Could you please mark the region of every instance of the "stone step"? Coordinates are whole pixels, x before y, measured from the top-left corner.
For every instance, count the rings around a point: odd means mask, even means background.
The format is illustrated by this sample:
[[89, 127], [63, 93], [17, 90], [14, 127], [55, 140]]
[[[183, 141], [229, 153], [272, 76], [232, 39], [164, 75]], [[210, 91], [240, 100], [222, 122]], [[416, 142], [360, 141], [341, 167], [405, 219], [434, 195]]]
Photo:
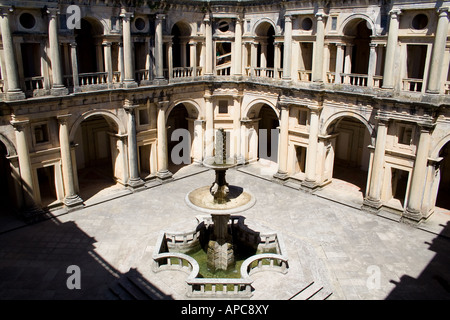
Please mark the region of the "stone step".
[[331, 292], [329, 292], [323, 288], [323, 286], [313, 281], [302, 289], [288, 300], [324, 300], [328, 298], [331, 294]]

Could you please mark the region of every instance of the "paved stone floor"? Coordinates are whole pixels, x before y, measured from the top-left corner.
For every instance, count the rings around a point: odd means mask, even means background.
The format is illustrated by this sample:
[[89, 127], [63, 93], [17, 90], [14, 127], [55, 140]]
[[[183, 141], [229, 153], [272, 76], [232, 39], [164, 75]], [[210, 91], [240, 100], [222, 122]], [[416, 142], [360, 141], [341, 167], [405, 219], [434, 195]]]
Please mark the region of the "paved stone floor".
[[[310, 282], [320, 283], [331, 295], [328, 299], [450, 299], [450, 239], [438, 234], [448, 232], [448, 220], [441, 219], [429, 229], [425, 226], [421, 229], [361, 211], [350, 206], [268, 181], [242, 171], [228, 170], [227, 179], [230, 184], [241, 186], [250, 191], [257, 198], [255, 206], [243, 213], [246, 222], [252, 229], [269, 228], [282, 234], [289, 259], [289, 270], [286, 275], [270, 272], [255, 273], [253, 286], [255, 290], [252, 299], [289, 299]], [[184, 198], [189, 191], [212, 182], [215, 173], [198, 167], [187, 168], [186, 178], [179, 170], [179, 179], [166, 184], [156, 185], [137, 193], [124, 192], [115, 200], [93, 202], [83, 209], [67, 213], [62, 210], [53, 212], [54, 218], [27, 226], [18, 224], [0, 234], [0, 299], [112, 299], [110, 286], [132, 268], [137, 270], [150, 285], [164, 298], [185, 299], [185, 273], [176, 271], [151, 272], [152, 256], [158, 235], [163, 230], [179, 230], [196, 224], [196, 212], [185, 204]], [[69, 265], [79, 266], [81, 274], [81, 289], [68, 290], [67, 282], [71, 274], [66, 272]]]

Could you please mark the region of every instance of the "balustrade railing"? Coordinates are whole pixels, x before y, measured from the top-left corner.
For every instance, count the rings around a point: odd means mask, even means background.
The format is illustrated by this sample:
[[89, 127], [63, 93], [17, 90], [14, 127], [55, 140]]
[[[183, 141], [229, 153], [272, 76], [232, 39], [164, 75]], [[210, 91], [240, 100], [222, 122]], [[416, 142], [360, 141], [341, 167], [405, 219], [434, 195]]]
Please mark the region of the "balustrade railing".
[[450, 94], [450, 81], [446, 81], [444, 84], [444, 94]]
[[192, 77], [193, 73], [193, 68], [191, 67], [177, 67], [172, 69], [172, 77], [175, 78], [181, 78]]
[[420, 92], [422, 91], [423, 80], [421, 79], [408, 78], [404, 78], [403, 80], [402, 78], [402, 89], [403, 91]]
[[145, 80], [150, 80], [150, 74], [148, 69], [140, 69], [135, 71], [135, 78], [138, 83]]
[[79, 85], [82, 86], [96, 85], [105, 84], [107, 83], [108, 73], [106, 72], [97, 72], [93, 73], [80, 73], [79, 76]]
[[298, 73], [298, 80], [304, 82], [310, 82], [312, 79], [312, 71], [308, 70], [299, 70]]
[[352, 74], [354, 73], [348, 74], [342, 73], [341, 75], [342, 83], [345, 84], [349, 84], [355, 86], [362, 86], [367, 87], [368, 85], [368, 75], [364, 74]]
[[42, 76], [33, 76], [35, 77], [30, 77], [24, 78], [26, 91], [30, 92], [34, 92], [34, 90], [40, 90], [44, 88], [44, 77]]

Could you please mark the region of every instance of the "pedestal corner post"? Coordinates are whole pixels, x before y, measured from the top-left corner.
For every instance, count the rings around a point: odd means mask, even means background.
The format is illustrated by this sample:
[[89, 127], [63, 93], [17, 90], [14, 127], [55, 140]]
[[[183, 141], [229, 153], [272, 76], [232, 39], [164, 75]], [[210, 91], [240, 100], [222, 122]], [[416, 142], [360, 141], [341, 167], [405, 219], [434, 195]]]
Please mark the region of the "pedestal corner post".
[[138, 105], [133, 105], [130, 101], [126, 100], [123, 107], [128, 115], [128, 135], [127, 137], [128, 141], [129, 172], [129, 176], [127, 184], [134, 191], [139, 191], [144, 189], [145, 185], [144, 181], [140, 178], [139, 173], [138, 162], [137, 141], [136, 134], [135, 111]]
[[285, 102], [279, 102], [278, 105], [281, 110], [280, 121], [279, 147], [278, 154], [278, 169], [277, 173], [275, 173], [273, 177], [280, 182], [286, 181], [289, 177], [287, 169], [288, 142], [289, 136], [288, 137], [289, 115], [289, 104]]
[[70, 114], [58, 115], [57, 118], [59, 125], [59, 138], [60, 146], [61, 162], [63, 175], [63, 179], [65, 195], [63, 202], [67, 208], [71, 209], [83, 207], [83, 200], [76, 194], [73, 174], [74, 174], [69, 136], [68, 122], [70, 118]]
[[159, 101], [158, 104], [157, 127], [157, 155], [158, 171], [156, 175], [159, 180], [163, 182], [173, 180], [173, 175], [168, 169], [168, 142], [167, 137], [166, 118], [165, 113], [169, 103], [169, 101]]
[[425, 216], [422, 211], [423, 197], [426, 180], [428, 157], [430, 146], [431, 134], [434, 128], [434, 124], [423, 123], [419, 124], [420, 132], [419, 142], [416, 151], [416, 157], [414, 163], [408, 197], [407, 200], [406, 208], [402, 216], [402, 221], [408, 223], [419, 224]]

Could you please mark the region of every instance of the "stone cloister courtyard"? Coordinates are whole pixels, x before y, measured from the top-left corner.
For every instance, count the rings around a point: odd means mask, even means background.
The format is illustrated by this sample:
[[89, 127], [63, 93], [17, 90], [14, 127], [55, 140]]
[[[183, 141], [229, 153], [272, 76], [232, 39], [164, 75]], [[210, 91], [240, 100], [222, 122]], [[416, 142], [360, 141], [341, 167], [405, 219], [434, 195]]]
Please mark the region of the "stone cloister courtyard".
[[[286, 300], [297, 296], [299, 292], [312, 283], [321, 290], [322, 298], [341, 300], [426, 299], [450, 299], [450, 241], [448, 237], [450, 224], [444, 219], [449, 213], [439, 213], [419, 227], [412, 226], [362, 211], [351, 206], [269, 181], [240, 168], [227, 171], [227, 182], [250, 191], [256, 198], [255, 206], [237, 215], [244, 215], [246, 225], [255, 230], [272, 229], [282, 235], [290, 267], [286, 274], [268, 271], [256, 273], [252, 279], [254, 291], [251, 299]], [[160, 230], [174, 231], [196, 225], [199, 213], [185, 204], [185, 197], [192, 189], [209, 184], [213, 180], [214, 172], [198, 166], [189, 166], [176, 173], [172, 182], [161, 184], [148, 184], [147, 189], [140, 192], [112, 192], [115, 196], [111, 199], [107, 193], [102, 194], [108, 201], [86, 201], [86, 207], [76, 211], [53, 211], [50, 218], [29, 225], [11, 220], [3, 222], [0, 238], [0, 299], [119, 299], [113, 289], [123, 278], [133, 274], [143, 281], [155, 299], [188, 299], [186, 295], [185, 272], [169, 270], [156, 273], [152, 271], [152, 257]], [[80, 289], [68, 289], [68, 266], [78, 266], [80, 273]]]

